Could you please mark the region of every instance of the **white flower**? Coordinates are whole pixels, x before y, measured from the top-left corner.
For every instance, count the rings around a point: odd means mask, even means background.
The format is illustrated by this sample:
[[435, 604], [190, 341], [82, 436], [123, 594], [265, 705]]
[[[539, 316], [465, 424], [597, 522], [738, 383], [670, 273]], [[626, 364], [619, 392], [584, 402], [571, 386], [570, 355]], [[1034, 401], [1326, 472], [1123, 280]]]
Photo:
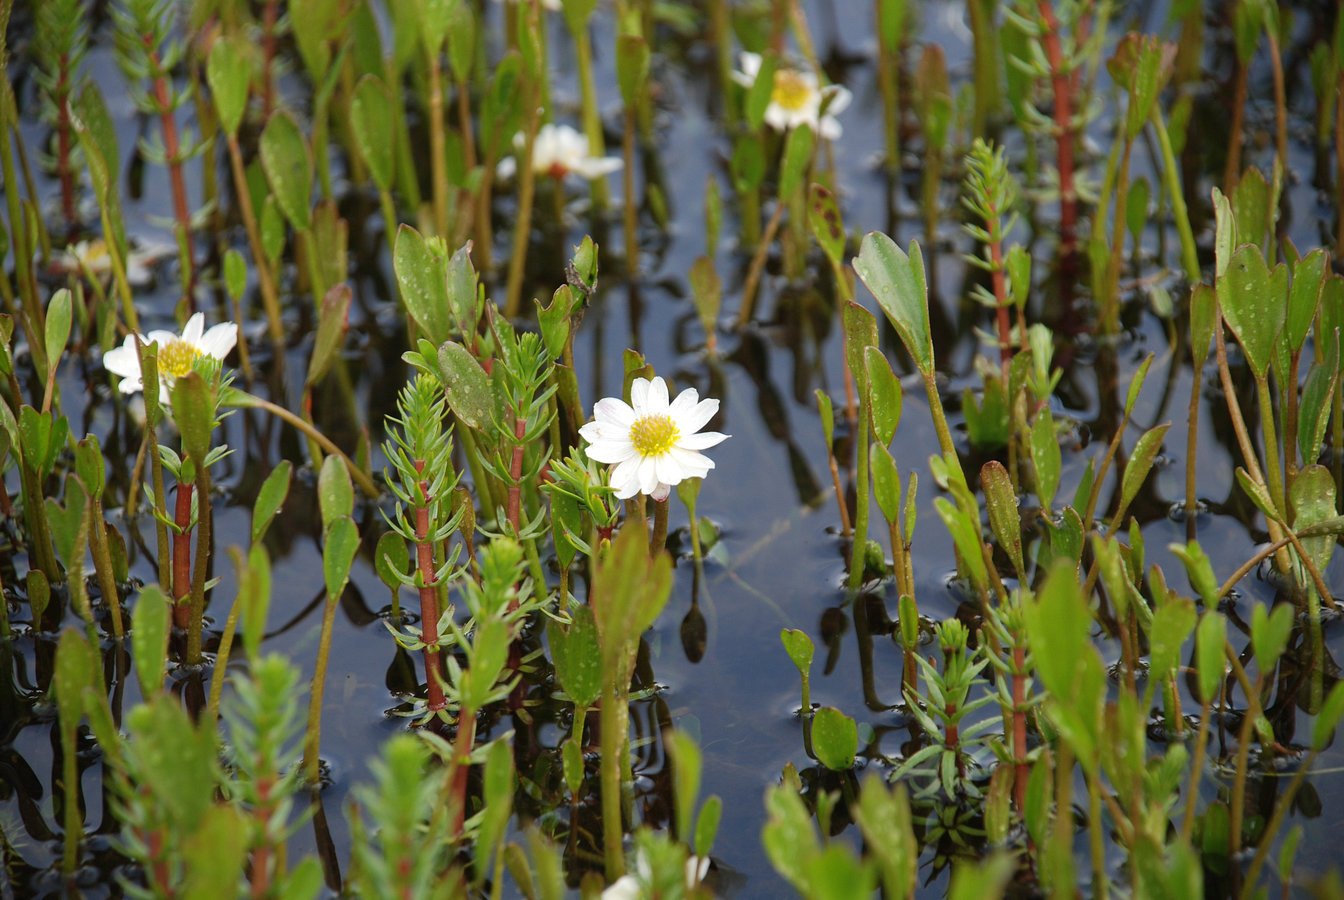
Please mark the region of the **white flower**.
[[[647, 859], [641, 851], [636, 857], [636, 868], [638, 875], [624, 874], [604, 890], [601, 895], [601, 900], [643, 900], [648, 894], [645, 886], [652, 878], [652, 873]], [[690, 855], [686, 861], [685, 870], [686, 887], [689, 891], [699, 885], [708, 871], [710, 859]]]
[[[555, 12], [561, 11], [563, 7], [562, 0], [540, 0], [540, 6], [544, 9]], [[518, 5], [526, 0], [506, 0], [512, 5]], [[495, 1], [500, 3], [500, 0]]]
[[[174, 380], [189, 373], [198, 357], [208, 356], [222, 361], [234, 347], [237, 340], [237, 324], [230, 322], [220, 323], [204, 331], [204, 315], [198, 312], [190, 318], [180, 337], [171, 331], [157, 330], [139, 338], [142, 344], [157, 343], [161, 403], [166, 404], [170, 401], [169, 389]], [[103, 358], [104, 367], [108, 372], [121, 377], [119, 388], [124, 393], [129, 394], [144, 390], [143, 378], [134, 335], [128, 335], [122, 345], [106, 353]]]
[[603, 398], [594, 405], [594, 420], [580, 428], [580, 435], [589, 443], [587, 454], [594, 461], [613, 465], [609, 481], [620, 500], [642, 493], [652, 495], [656, 501], [666, 499], [671, 487], [688, 478], [703, 477], [715, 464], [700, 451], [716, 446], [728, 436], [717, 432], [698, 432], [718, 412], [718, 399], [699, 400], [697, 391], [692, 388], [684, 389], [670, 404], [667, 386], [661, 376], [650, 380], [636, 377], [631, 386], [631, 402], [629, 406], [619, 398]]
[[[112, 261], [105, 240], [99, 239], [80, 241], [53, 256], [50, 264], [51, 270], [66, 274], [83, 274], [88, 278], [106, 282], [112, 278]], [[152, 266], [163, 258], [177, 252], [171, 245], [162, 244], [129, 251], [125, 260], [127, 280], [132, 286], [140, 286], [148, 283], [152, 277]]]
[[[571, 173], [592, 180], [621, 169], [623, 161], [616, 157], [593, 157], [589, 155], [589, 142], [586, 136], [570, 126], [547, 123], [540, 128], [533, 142], [533, 167], [536, 172], [560, 179]], [[497, 175], [502, 179], [513, 178], [518, 164], [513, 157], [506, 157], [497, 165]], [[520, 132], [514, 139], [514, 146], [521, 151], [525, 145], [525, 136]]]
[[691, 889], [702, 882], [708, 870], [710, 863], [710, 858], [690, 855], [686, 861], [685, 874], [687, 887]]
[[[806, 123], [822, 138], [836, 140], [842, 135], [842, 127], [834, 117], [851, 103], [852, 94], [840, 84], [820, 88], [816, 74], [780, 65], [774, 72], [770, 101], [765, 112], [765, 122], [777, 131], [785, 131]], [[742, 51], [740, 58], [741, 71], [733, 73], [734, 81], [750, 88], [756, 81], [762, 62], [761, 55]], [[829, 99], [824, 116], [822, 112], [823, 103]]]
[[639, 881], [632, 875], [627, 874], [620, 877], [603, 891], [601, 895], [601, 900], [640, 900], [643, 896], [643, 890]]

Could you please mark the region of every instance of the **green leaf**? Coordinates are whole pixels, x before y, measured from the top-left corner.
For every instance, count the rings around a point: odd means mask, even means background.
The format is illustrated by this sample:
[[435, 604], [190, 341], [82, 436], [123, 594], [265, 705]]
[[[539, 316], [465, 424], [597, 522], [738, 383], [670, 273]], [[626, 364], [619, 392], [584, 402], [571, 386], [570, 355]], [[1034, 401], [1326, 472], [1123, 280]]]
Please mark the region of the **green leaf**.
[[700, 256], [692, 264], [688, 276], [697, 313], [702, 326], [708, 338], [715, 335], [717, 320], [720, 313], [722, 296], [722, 285], [713, 260], [710, 256]]
[[[1230, 200], [1215, 186], [1212, 190], [1212, 198], [1215, 211], [1215, 285], [1221, 282], [1230, 267], [1233, 253], [1237, 245], [1237, 225]], [[1222, 300], [1221, 288], [1218, 299]]]
[[360, 544], [360, 538], [354, 520], [347, 515], [332, 520], [325, 528], [325, 541], [323, 549], [323, 568], [326, 591], [330, 602], [339, 598], [348, 579], [351, 566]]
[[318, 495], [324, 531], [338, 518], [351, 516], [353, 512], [354, 494], [353, 485], [347, 468], [341, 458], [329, 454], [323, 462], [318, 481]]
[[236, 301], [241, 299], [246, 291], [247, 283], [247, 274], [246, 263], [241, 253], [230, 247], [225, 253], [222, 266], [225, 286], [230, 298]]
[[281, 212], [296, 230], [307, 231], [311, 226], [311, 195], [313, 175], [313, 163], [307, 142], [293, 117], [284, 109], [273, 113], [261, 135], [259, 146], [260, 158], [273, 196]]
[[846, 236], [839, 206], [833, 193], [820, 184], [812, 183], [809, 188], [809, 209], [808, 222], [814, 237], [834, 266], [839, 266], [846, 245]]
[[934, 353], [930, 329], [923, 261], [917, 242], [912, 241], [907, 255], [887, 235], [871, 231], [863, 240], [859, 255], [853, 262], [854, 269], [881, 306], [922, 374], [927, 378], [933, 375]]
[[775, 77], [778, 62], [773, 55], [767, 54], [761, 58], [760, 67], [754, 82], [748, 90], [746, 97], [744, 115], [749, 128], [753, 131], [758, 131], [763, 127], [765, 114], [774, 91]]
[[914, 892], [919, 853], [919, 848], [915, 838], [907, 791], [904, 785], [898, 782], [889, 791], [882, 779], [869, 775], [865, 779], [859, 795], [857, 808], [851, 805], [852, 813], [867, 843], [868, 849], [876, 859], [887, 897], [905, 897]]
[[1213, 287], [1202, 283], [1193, 287], [1190, 300], [1190, 332], [1193, 363], [1196, 368], [1201, 368], [1208, 356], [1217, 320], [1217, 297]]
[[578, 606], [573, 613], [573, 620], [567, 630], [553, 620], [547, 622], [547, 636], [551, 649], [557, 679], [565, 692], [578, 707], [592, 707], [600, 695], [602, 684], [601, 653], [598, 640], [598, 632], [593, 612], [588, 606]]
[[702, 755], [694, 739], [683, 731], [674, 730], [670, 736], [670, 752], [673, 774], [673, 798], [675, 802], [676, 822], [676, 833], [682, 835], [692, 834], [692, 818], [700, 790], [702, 769]]
[[718, 795], [710, 795], [702, 805], [696, 824], [694, 835], [694, 848], [695, 854], [703, 859], [709, 857], [722, 818], [723, 802]]
[[935, 507], [952, 536], [966, 574], [978, 590], [988, 588], [988, 577], [984, 558], [978, 519], [972, 522], [962, 509], [944, 497], [934, 498]]
[[68, 342], [72, 327], [72, 296], [68, 289], [62, 288], [52, 296], [46, 312], [45, 347], [48, 370], [47, 374], [48, 380], [56, 368]]
[[466, 348], [454, 341], [448, 341], [439, 346], [438, 357], [439, 375], [449, 407], [460, 421], [479, 431], [485, 432], [490, 429], [492, 411], [489, 378], [476, 360]]
[[1169, 551], [1181, 558], [1186, 568], [1189, 581], [1208, 609], [1216, 608], [1219, 597], [1219, 585], [1214, 575], [1211, 562], [1197, 541], [1190, 541], [1187, 545], [1173, 544], [1168, 545]]
[[890, 524], [896, 523], [899, 515], [901, 502], [901, 479], [893, 456], [886, 446], [873, 441], [870, 451], [870, 471], [873, 484], [873, 492], [885, 520]]
[[742, 194], [751, 191], [761, 186], [766, 170], [765, 154], [759, 138], [755, 133], [741, 135], [734, 146], [734, 151], [730, 161], [730, 172], [735, 190]]
[[152, 698], [162, 690], [166, 671], [170, 625], [170, 600], [156, 584], [150, 583], [143, 588], [137, 598], [132, 615], [131, 648], [141, 695], [146, 698]]
[[1263, 174], [1253, 167], [1242, 172], [1231, 196], [1231, 205], [1240, 239], [1254, 244], [1263, 257], [1269, 218], [1269, 186]]
[[833, 405], [830, 397], [822, 389], [818, 388], [813, 391], [817, 402], [827, 449], [829, 453], [834, 443], [834, 420]]
[[812, 746], [817, 759], [825, 767], [834, 771], [846, 771], [853, 767], [858, 746], [857, 723], [834, 707], [823, 707], [817, 711], [812, 723]]
[[251, 533], [252, 544], [260, 543], [275, 517], [279, 512], [287, 497], [291, 482], [292, 462], [283, 459], [271, 472], [262, 484], [253, 507]]
[[584, 763], [582, 751], [579, 743], [571, 736], [562, 744], [561, 749], [563, 775], [567, 787], [572, 797], [576, 800], [582, 787], [584, 775]]
[[1193, 599], [1177, 596], [1159, 600], [1148, 630], [1150, 643], [1150, 679], [1160, 679], [1175, 671], [1181, 660], [1182, 647], [1196, 626], [1196, 612]]
[[248, 91], [252, 76], [251, 67], [251, 48], [242, 46], [243, 38], [225, 34], [216, 38], [210, 50], [207, 62], [206, 76], [223, 131], [230, 136], [236, 135], [247, 107]]
[[1145, 177], [1140, 176], [1131, 183], [1126, 200], [1125, 214], [1127, 227], [1134, 243], [1137, 246], [1149, 222], [1150, 184]]
[[441, 242], [428, 242], [412, 227], [403, 223], [400, 227], [395, 241], [393, 266], [405, 307], [430, 342], [437, 347], [448, 340], [452, 332], [452, 314], [448, 296], [446, 260]]
[[868, 386], [866, 356], [866, 348], [877, 346], [878, 340], [877, 324], [874, 315], [862, 306], [852, 301], [847, 301], [842, 308], [842, 318], [844, 329], [844, 349], [847, 362], [862, 404], [870, 405], [870, 395]]
[[787, 135], [780, 176], [779, 198], [787, 203], [806, 183], [805, 179], [812, 159], [816, 141], [812, 128], [805, 124], [800, 124], [790, 130]]
[[1008, 555], [1020, 577], [1026, 576], [1022, 550], [1022, 530], [1016, 495], [1006, 468], [996, 460], [991, 460], [981, 468], [981, 482], [991, 527], [1000, 546]]
[[1322, 336], [1318, 338], [1327, 348], [1323, 360], [1310, 365], [1302, 391], [1298, 435], [1303, 460], [1309, 463], [1320, 458], [1333, 404], [1332, 399], [1339, 381], [1339, 332], [1331, 332], [1328, 337]]
[[1276, 606], [1272, 613], [1267, 612], [1265, 605], [1256, 603], [1252, 610], [1251, 634], [1253, 651], [1262, 677], [1269, 677], [1278, 660], [1286, 648], [1294, 623], [1294, 611], [1291, 604], [1281, 604]]
[[633, 108], [637, 103], [649, 73], [650, 57], [650, 49], [648, 43], [642, 36], [630, 33], [618, 35], [616, 42], [616, 69], [618, 85], [624, 105], [628, 108]]
[[348, 313], [351, 300], [351, 291], [346, 283], [338, 283], [326, 292], [318, 312], [318, 321], [306, 384], [315, 385], [326, 375], [339, 352], [348, 328]]
[[409, 551], [405, 539], [393, 531], [387, 531], [380, 537], [375, 550], [375, 566], [381, 581], [391, 590], [398, 591], [402, 581], [396, 576], [408, 574], [410, 567]]
[[1033, 468], [1035, 475], [1035, 487], [1043, 509], [1048, 512], [1052, 507], [1059, 483], [1062, 464], [1062, 457], [1052, 415], [1048, 407], [1042, 407], [1033, 422], [1030, 435], [1030, 449]]
[[[92, 433], [77, 443], [75, 453], [75, 463], [76, 473], [91, 497], [100, 498], [104, 491], [106, 461], [97, 435]], [[0, 462], [5, 455], [0, 451]]]
[[652, 624], [667, 603], [671, 588], [671, 559], [665, 552], [649, 558], [647, 530], [627, 520], [611, 544], [605, 559], [599, 561], [589, 600], [597, 627], [603, 676], [623, 688], [632, 674], [634, 659], [633, 651], [639, 638]]
[[485, 852], [502, 844], [505, 830], [513, 811], [516, 780], [511, 741], [500, 739], [490, 743], [483, 770], [483, 813], [477, 844]]
[[1124, 407], [1125, 417], [1131, 416], [1145, 380], [1154, 359], [1154, 354], [1150, 353], [1145, 358], [1131, 378]]
[[215, 417], [215, 393], [200, 374], [194, 371], [175, 379], [170, 390], [174, 419], [181, 433], [184, 456], [191, 459], [197, 466], [203, 466], [211, 447], [211, 440]]
[[1288, 283], [1288, 268], [1280, 263], [1271, 274], [1259, 249], [1252, 245], [1242, 245], [1234, 253], [1225, 278], [1220, 278], [1217, 284], [1218, 297], [1224, 318], [1243, 349], [1249, 366], [1257, 380], [1264, 380], [1285, 320]]
[[[1309, 465], [1300, 470], [1290, 486], [1287, 499], [1293, 514], [1293, 529], [1299, 530], [1330, 520], [1336, 516], [1336, 486], [1330, 470], [1320, 465]], [[1331, 560], [1337, 541], [1335, 536], [1300, 537], [1300, 543], [1318, 572], [1325, 572]], [[1312, 584], [1306, 572], [1298, 572], [1299, 583]], [[1297, 552], [1295, 547], [1292, 552], [1295, 558]]]
[[45, 502], [52, 541], [58, 555], [67, 569], [71, 569], [82, 564], [87, 536], [88, 499], [86, 490], [77, 475], [71, 474], [65, 479], [65, 490], [64, 505], [59, 505], [54, 498], [47, 498]]
[[1334, 738], [1335, 730], [1344, 714], [1344, 682], [1337, 681], [1331, 689], [1315, 718], [1312, 728], [1312, 749], [1317, 752], [1325, 750]]
[[61, 634], [56, 654], [53, 687], [62, 735], [68, 735], [72, 743], [77, 725], [83, 716], [83, 705], [82, 692], [84, 688], [95, 684], [93, 650], [83, 635], [74, 627], [67, 627]]
[[814, 644], [810, 638], [805, 632], [795, 629], [783, 629], [780, 633], [780, 638], [786, 652], [801, 675], [806, 678], [809, 673], [814, 654]]
[[271, 598], [271, 570], [269, 558], [263, 545], [256, 543], [250, 548], [245, 564], [240, 557], [234, 557], [239, 569], [239, 595], [242, 605], [243, 627], [242, 631], [244, 647], [249, 660], [258, 660], [261, 641], [264, 636], [268, 611]]
[[[463, 335], [474, 335], [477, 327], [478, 278], [470, 256], [472, 244], [469, 240], [449, 258], [447, 265], [447, 281], [448, 303], [459, 331]], [[559, 355], [558, 350], [551, 353], [552, 358]]]
[[475, 15], [469, 3], [457, 2], [452, 13], [448, 35], [448, 56], [454, 79], [460, 84], [465, 84], [470, 81], [477, 37], [477, 27]]
[[1328, 257], [1324, 250], [1316, 248], [1293, 264], [1291, 283], [1288, 296], [1288, 306], [1283, 333], [1283, 338], [1290, 353], [1296, 353], [1303, 347], [1308, 333], [1315, 319], [1321, 296]]
[[1121, 510], [1127, 509], [1146, 479], [1161, 448], [1162, 442], [1170, 424], [1163, 424], [1147, 431], [1139, 439], [1125, 464], [1125, 469], [1122, 482]]
[[894, 438], [902, 412], [902, 389], [885, 356], [877, 346], [869, 345], [863, 349], [864, 372], [869, 396], [869, 412], [874, 435], [883, 446], [889, 446]]
[[198, 828], [182, 836], [182, 847], [185, 876], [182, 895], [203, 900], [232, 900], [240, 894], [240, 874], [244, 868], [249, 851], [249, 838], [252, 823], [235, 807], [221, 804], [211, 806], [204, 814]]

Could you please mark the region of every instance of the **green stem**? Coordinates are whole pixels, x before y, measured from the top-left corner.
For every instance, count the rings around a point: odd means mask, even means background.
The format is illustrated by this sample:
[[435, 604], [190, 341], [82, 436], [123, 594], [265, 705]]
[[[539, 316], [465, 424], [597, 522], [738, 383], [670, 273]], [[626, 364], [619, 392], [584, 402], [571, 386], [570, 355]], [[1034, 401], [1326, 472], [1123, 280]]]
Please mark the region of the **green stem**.
[[608, 882], [613, 882], [624, 873], [622, 842], [623, 832], [620, 791], [620, 758], [628, 725], [628, 707], [613, 681], [608, 678], [609, 683], [605, 685], [600, 707], [601, 751], [600, 777], [603, 824], [605, 869]]
[[[589, 156], [596, 158], [604, 155], [605, 145], [597, 102], [591, 42], [586, 22], [582, 26], [572, 29], [575, 41], [581, 92], [582, 122], [587, 139]], [[593, 209], [598, 212], [604, 211], [609, 201], [605, 178], [592, 179], [591, 185]]]
[[242, 606], [237, 597], [227, 618], [216, 656], [209, 695], [207, 723], [213, 728], [218, 721], [222, 697], [222, 693], [233, 642]]
[[1096, 773], [1089, 773], [1087, 779], [1089, 802], [1088, 827], [1093, 875], [1093, 888], [1095, 900], [1107, 900], [1109, 883], [1106, 870], [1105, 851], [1105, 837], [1106, 831], [1103, 827], [1102, 814], [1101, 788]]
[[107, 606], [112, 620], [114, 637], [119, 641], [124, 637], [124, 628], [120, 604], [114, 576], [101, 498], [95, 497], [91, 502], [92, 527], [90, 533], [90, 544], [95, 570], [104, 602]]
[[380, 492], [370, 476], [366, 473], [338, 447], [312, 425], [283, 407], [238, 389], [231, 389], [222, 399], [222, 406], [234, 408], [258, 408], [270, 413], [298, 429], [318, 444], [326, 453], [338, 456], [345, 463], [352, 478], [368, 497], [377, 498]]
[[337, 598], [328, 594], [325, 604], [318, 651], [312, 683], [304, 744], [303, 760], [306, 780], [311, 784], [316, 784], [319, 778], [320, 725], [323, 694], [337, 603]]
[[209, 472], [205, 465], [197, 463], [196, 491], [197, 503], [196, 550], [193, 564], [190, 594], [190, 625], [188, 633], [187, 665], [198, 665], [202, 660], [202, 638], [206, 577], [211, 553], [212, 527], [211, 500], [210, 496], [211, 486]]
[[1257, 378], [1257, 391], [1265, 456], [1265, 473], [1270, 495], [1280, 515], [1286, 517], [1287, 510], [1278, 442], [1278, 433], [1274, 424], [1273, 404], [1267, 378]]
[[1156, 131], [1163, 160], [1163, 178], [1172, 203], [1172, 210], [1180, 239], [1182, 251], [1182, 259], [1187, 278], [1192, 285], [1200, 282], [1201, 270], [1198, 260], [1196, 245], [1180, 180], [1179, 169], [1170, 138], [1158, 105], [1154, 104], [1151, 121]]
[[869, 440], [868, 436], [869, 402], [866, 394], [861, 397], [857, 431], [856, 504], [853, 535], [850, 554], [850, 570], [847, 586], [851, 592], [856, 592], [861, 586], [866, 558], [867, 531], [869, 512]]

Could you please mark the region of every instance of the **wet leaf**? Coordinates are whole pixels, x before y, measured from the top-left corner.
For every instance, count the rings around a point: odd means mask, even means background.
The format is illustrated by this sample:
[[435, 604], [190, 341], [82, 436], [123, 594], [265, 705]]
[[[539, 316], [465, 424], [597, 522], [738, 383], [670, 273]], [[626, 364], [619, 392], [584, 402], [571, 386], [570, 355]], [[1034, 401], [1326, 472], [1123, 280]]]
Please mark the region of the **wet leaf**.
[[780, 633], [781, 641], [787, 654], [804, 679], [808, 676], [814, 653], [814, 645], [811, 639], [805, 632], [795, 629], [783, 629]]
[[1141, 436], [1126, 462], [1122, 483], [1121, 510], [1127, 509], [1146, 479], [1161, 448], [1162, 442], [1170, 424], [1164, 424], [1150, 429]]
[[62, 288], [51, 297], [46, 313], [45, 348], [48, 371], [45, 376], [50, 379], [67, 345], [72, 328], [72, 296], [68, 289]]
[[360, 540], [357, 528], [352, 518], [346, 514], [330, 522], [325, 529], [325, 540], [323, 550], [323, 567], [325, 586], [329, 600], [334, 602], [342, 593], [349, 576], [351, 565], [359, 548]]
[[863, 240], [859, 255], [853, 262], [854, 269], [881, 306], [922, 374], [926, 377], [933, 376], [934, 352], [931, 338], [923, 262], [917, 242], [912, 241], [907, 255], [887, 235], [871, 231]]
[[306, 384], [314, 385], [324, 378], [339, 353], [348, 328], [348, 313], [351, 301], [351, 292], [348, 285], [340, 282], [326, 292], [318, 312], [318, 321]]
[[901, 479], [893, 456], [887, 447], [874, 441], [870, 450], [870, 470], [873, 483], [873, 492], [885, 520], [889, 523], [896, 523], [901, 504]]
[[870, 419], [876, 439], [885, 447], [891, 444], [899, 424], [902, 410], [902, 389], [885, 356], [876, 345], [868, 345], [863, 352], [863, 360], [866, 382], [870, 400], [869, 405]]
[[449, 407], [460, 421], [479, 431], [488, 431], [491, 423], [491, 392], [488, 375], [466, 348], [454, 341], [448, 341], [439, 346], [438, 357], [439, 374]]
[[858, 746], [857, 723], [834, 707], [823, 707], [817, 711], [812, 723], [812, 746], [817, 758], [825, 767], [834, 771], [847, 771], [853, 766]]
[[600, 695], [602, 684], [601, 653], [598, 641], [598, 633], [593, 611], [587, 606], [575, 607], [572, 622], [567, 630], [552, 620], [547, 622], [547, 638], [550, 645], [557, 678], [562, 688], [576, 705], [585, 708], [593, 706]]
[[156, 584], [151, 583], [145, 586], [138, 595], [132, 615], [131, 648], [141, 695], [151, 699], [162, 690], [166, 671], [170, 622], [170, 600]]
[[207, 62], [206, 76], [223, 131], [230, 136], [236, 135], [247, 107], [248, 91], [252, 76], [250, 48], [241, 46], [241, 38], [225, 34], [218, 37], [211, 47]]
[[296, 230], [305, 231], [311, 227], [311, 195], [313, 175], [313, 163], [307, 142], [292, 115], [284, 110], [278, 110], [271, 117], [262, 133], [259, 144], [261, 162], [274, 198], [281, 212]]
[[397, 130], [393, 118], [395, 108], [391, 94], [384, 83], [374, 74], [366, 74], [357, 83], [350, 102], [350, 122], [355, 144], [375, 183], [381, 192], [391, 190], [395, 175], [396, 147]]
[[438, 347], [450, 338], [453, 324], [447, 285], [447, 266], [441, 242], [427, 242], [412, 226], [401, 224], [395, 242], [393, 264], [403, 302], [412, 317], [431, 343]]
[[1022, 530], [1016, 495], [1006, 468], [995, 459], [984, 465], [981, 470], [981, 482], [991, 527], [1000, 546], [1008, 555], [1019, 577], [1026, 576], [1022, 550]]
[[[1336, 516], [1336, 488], [1334, 479], [1329, 469], [1320, 465], [1309, 465], [1300, 470], [1290, 486], [1287, 499], [1293, 515], [1293, 528], [1297, 530], [1330, 520]], [[1300, 538], [1300, 543], [1318, 571], [1324, 573], [1333, 555], [1337, 540], [1333, 535]], [[1298, 573], [1299, 583], [1309, 585], [1314, 591], [1314, 585], [1304, 570]]]
[[1219, 279], [1218, 296], [1224, 318], [1243, 348], [1248, 364], [1257, 380], [1264, 380], [1280, 333], [1285, 322], [1288, 288], [1288, 268], [1281, 264], [1270, 271], [1259, 249], [1251, 245], [1243, 245], [1235, 251], [1225, 279]]
[[1056, 492], [1058, 488], [1062, 463], [1062, 457], [1052, 415], [1048, 407], [1042, 407], [1033, 422], [1030, 435], [1031, 458], [1035, 475], [1035, 487], [1042, 507], [1047, 513], [1051, 510]]
[[343, 460], [334, 455], [328, 455], [323, 462], [318, 481], [318, 496], [324, 531], [330, 527], [338, 518], [350, 516], [353, 511], [354, 495], [353, 486], [349, 472]]

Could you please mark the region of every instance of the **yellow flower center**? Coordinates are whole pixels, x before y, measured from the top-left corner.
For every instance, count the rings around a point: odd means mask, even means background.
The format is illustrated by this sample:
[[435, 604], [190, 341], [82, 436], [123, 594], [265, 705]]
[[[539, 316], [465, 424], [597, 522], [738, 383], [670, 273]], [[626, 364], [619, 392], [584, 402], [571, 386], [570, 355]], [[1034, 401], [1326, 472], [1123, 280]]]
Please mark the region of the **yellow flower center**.
[[672, 448], [679, 438], [679, 431], [672, 419], [665, 414], [645, 415], [635, 421], [630, 427], [630, 439], [637, 452], [644, 457], [660, 456]]
[[787, 110], [795, 112], [804, 109], [815, 91], [799, 72], [791, 69], [780, 69], [775, 72], [771, 97], [771, 101]]
[[160, 374], [174, 379], [185, 376], [192, 371], [195, 360], [203, 354], [196, 346], [180, 339], [175, 339], [158, 350], [158, 366]]

